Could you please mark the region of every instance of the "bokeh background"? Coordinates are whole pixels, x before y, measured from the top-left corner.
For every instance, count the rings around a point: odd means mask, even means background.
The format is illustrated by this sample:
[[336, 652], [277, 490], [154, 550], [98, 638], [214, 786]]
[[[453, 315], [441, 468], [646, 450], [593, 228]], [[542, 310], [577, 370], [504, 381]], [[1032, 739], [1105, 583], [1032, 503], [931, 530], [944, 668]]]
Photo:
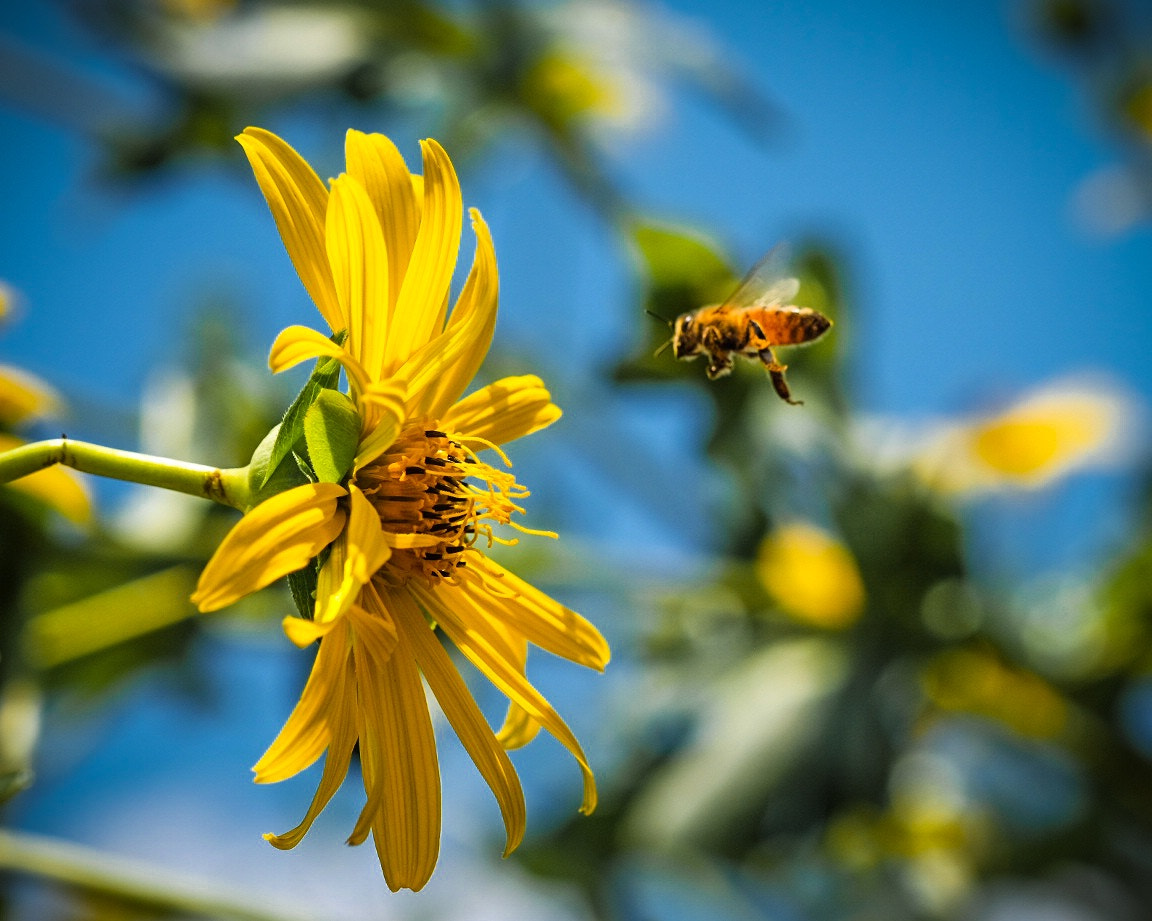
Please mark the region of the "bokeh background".
[[[419, 137], [441, 139], [494, 232], [501, 273], [501, 321], [484, 377], [540, 373], [566, 417], [515, 449], [518, 478], [533, 489], [530, 524], [562, 532], [560, 542], [524, 541], [501, 559], [598, 623], [616, 657], [602, 677], [536, 656], [529, 670], [587, 747], [603, 791], [597, 814], [579, 818], [577, 769], [548, 738], [514, 755], [529, 797], [529, 839], [502, 862], [498, 811], [460, 748], [444, 733], [445, 845], [440, 867], [424, 893], [388, 894], [371, 851], [342, 845], [362, 799], [350, 782], [295, 852], [275, 852], [259, 836], [296, 823], [316, 778], [254, 788], [247, 773], [289, 711], [310, 663], [278, 633], [289, 595], [276, 587], [222, 615], [195, 616], [186, 594], [233, 515], [186, 498], [89, 480], [90, 513], [65, 480], [5, 493], [0, 530], [0, 778], [6, 798], [0, 835], [0, 908], [8, 918], [214, 917], [371, 919], [912, 919], [1126, 921], [1152, 917], [1152, 549], [1146, 409], [1152, 392], [1152, 13], [1139, 0], [1021, 0], [957, 4], [673, 0], [659, 5], [586, 0], [345, 3], [199, 0], [61, 0], [0, 7], [0, 278], [6, 283], [0, 356], [9, 397], [4, 430], [25, 439], [57, 434], [223, 466], [243, 463], [304, 379], [268, 375], [265, 350], [281, 327], [316, 320], [233, 135], [252, 123], [278, 131], [327, 177], [340, 172], [345, 129], [387, 132], [416, 167]], [[784, 406], [755, 366], [719, 382], [657, 350], [669, 333], [657, 320], [723, 298], [747, 267], [779, 240], [790, 244], [799, 297], [837, 322], [820, 344], [783, 354], [800, 407]], [[495, 720], [501, 701], [476, 681], [476, 693]]]

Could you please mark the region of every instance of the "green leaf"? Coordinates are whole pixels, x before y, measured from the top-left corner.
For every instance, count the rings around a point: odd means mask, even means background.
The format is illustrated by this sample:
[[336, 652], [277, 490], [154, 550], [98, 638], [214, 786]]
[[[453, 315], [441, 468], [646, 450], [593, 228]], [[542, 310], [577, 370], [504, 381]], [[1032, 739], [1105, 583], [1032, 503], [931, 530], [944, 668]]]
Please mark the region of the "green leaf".
[[290, 464], [282, 463], [283, 457], [273, 465], [274, 445], [278, 443], [282, 424], [270, 430], [253, 454], [249, 467], [248, 479], [250, 488], [250, 503], [247, 508], [251, 509], [268, 498], [286, 490], [309, 482], [311, 478], [304, 474], [295, 463]]
[[305, 413], [303, 422], [304, 434], [312, 467], [321, 482], [339, 483], [351, 468], [359, 441], [361, 426], [360, 416], [351, 400], [345, 395], [329, 388], [320, 391]]
[[[271, 449], [264, 480], [255, 485], [262, 488], [304, 434], [304, 418], [309, 408], [323, 390], [334, 390], [338, 387], [341, 368], [340, 363], [334, 358], [317, 359], [314, 371], [296, 398], [285, 413], [275, 442]], [[342, 344], [347, 334], [342, 331], [330, 337], [338, 344]]]

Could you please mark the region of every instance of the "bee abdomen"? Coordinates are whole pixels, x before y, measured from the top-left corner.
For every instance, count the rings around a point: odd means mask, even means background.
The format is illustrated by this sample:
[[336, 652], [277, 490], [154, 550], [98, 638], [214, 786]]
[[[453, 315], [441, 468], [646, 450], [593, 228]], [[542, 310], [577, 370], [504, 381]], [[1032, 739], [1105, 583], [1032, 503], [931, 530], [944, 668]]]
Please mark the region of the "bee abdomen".
[[770, 345], [793, 345], [809, 342], [817, 338], [829, 329], [832, 324], [828, 318], [810, 308], [790, 307], [783, 307], [768, 312], [768, 317], [757, 318], [760, 326], [764, 329], [765, 337]]

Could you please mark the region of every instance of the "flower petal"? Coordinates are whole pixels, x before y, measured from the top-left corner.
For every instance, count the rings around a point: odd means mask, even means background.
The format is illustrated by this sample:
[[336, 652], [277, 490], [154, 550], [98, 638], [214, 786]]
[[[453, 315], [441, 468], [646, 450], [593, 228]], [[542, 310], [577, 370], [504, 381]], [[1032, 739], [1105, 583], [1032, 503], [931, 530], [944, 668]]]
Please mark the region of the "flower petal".
[[469, 580], [456, 587], [444, 585], [452, 593], [459, 592], [470, 596], [473, 603], [493, 620], [506, 625], [535, 645], [576, 663], [602, 671], [610, 659], [610, 648], [596, 627], [577, 613], [565, 607], [479, 552], [468, 553], [468, 567], [481, 576], [481, 585]]
[[[420, 208], [413, 189], [412, 177], [396, 146], [385, 136], [351, 130], [347, 133], [345, 147], [348, 173], [363, 186], [376, 209], [377, 217], [384, 236], [388, 270], [386, 329], [389, 325], [420, 227]], [[380, 365], [373, 365], [368, 369], [378, 377], [383, 376], [383, 352], [380, 352]]]
[[457, 592], [449, 602], [442, 594], [443, 583], [433, 590], [414, 580], [408, 584], [413, 594], [465, 656], [504, 694], [523, 709], [569, 750], [578, 763], [583, 775], [584, 790], [580, 811], [587, 814], [594, 810], [597, 802], [595, 779], [579, 742], [551, 705], [526, 679], [519, 671], [513, 656], [508, 654], [507, 645], [489, 625], [482, 609], [477, 607], [469, 596]]
[[310, 766], [319, 758], [334, 737], [333, 730], [342, 728], [346, 722], [354, 727], [355, 721], [348, 709], [350, 684], [346, 684], [349, 652], [347, 630], [340, 630], [319, 647], [307, 682], [294, 709], [276, 738], [253, 768], [255, 783], [278, 782], [291, 777]]
[[398, 592], [391, 596], [388, 603], [394, 615], [397, 626], [414, 652], [416, 660], [443, 711], [463, 745], [494, 794], [500, 809], [506, 830], [505, 858], [515, 849], [522, 839], [526, 824], [526, 811], [522, 788], [514, 768], [504, 749], [497, 741], [457, 669], [434, 634], [423, 614], [407, 594]]
[[363, 367], [369, 380], [376, 379], [383, 361], [384, 341], [388, 326], [388, 273], [381, 268], [387, 264], [385, 240], [375, 209], [365, 189], [353, 177], [342, 175], [332, 181], [326, 227], [328, 256], [339, 302], [348, 323], [348, 337], [346, 347]]
[[392, 378], [384, 381], [372, 382], [362, 395], [360, 403], [368, 430], [362, 437], [353, 464], [353, 473], [357, 472], [366, 464], [374, 460], [396, 440], [407, 416], [405, 403], [408, 383], [401, 379]]
[[364, 369], [349, 351], [322, 334], [308, 327], [294, 325], [286, 328], [279, 333], [270, 350], [269, 367], [276, 374], [307, 360], [320, 357], [336, 358], [344, 366], [355, 393], [362, 393], [369, 385], [370, 381]]
[[561, 409], [551, 402], [550, 394], [539, 377], [531, 375], [504, 378], [477, 390], [450, 408], [441, 419], [441, 424], [449, 430], [463, 434], [479, 436], [498, 445], [502, 445], [546, 427], [561, 417]]
[[424, 188], [421, 221], [409, 264], [398, 296], [392, 325], [389, 332], [384, 365], [385, 372], [389, 373], [432, 339], [442, 328], [450, 284], [457, 259], [463, 220], [463, 207], [458, 178], [447, 154], [434, 139], [421, 142], [424, 158]]
[[303, 158], [283, 140], [264, 129], [249, 127], [235, 139], [242, 145], [274, 218], [286, 249], [306, 289], [332, 330], [337, 331], [347, 327], [347, 321], [342, 314], [331, 275], [326, 251], [325, 218], [329, 195], [323, 183]]
[[290, 573], [300, 569], [336, 538], [344, 527], [346, 514], [336, 506], [338, 499], [346, 494], [346, 490], [337, 484], [309, 483], [277, 494], [249, 511], [224, 538], [202, 573], [196, 591], [190, 599], [204, 612], [220, 609]]
[[468, 333], [463, 342], [467, 347], [437, 379], [431, 391], [422, 401], [427, 411], [437, 419], [458, 399], [474, 378], [485, 358], [491, 343], [495, 327], [498, 301], [498, 274], [494, 246], [489, 229], [477, 209], [471, 209], [470, 214], [477, 241], [472, 267], [446, 328], [447, 335]]
[[[326, 738], [327, 755], [319, 784], [305, 816], [296, 827], [281, 835], [265, 834], [264, 839], [279, 849], [288, 849], [297, 845], [346, 778], [353, 749], [357, 740], [356, 700], [346, 630], [342, 629], [334, 632], [322, 646], [313, 669], [313, 675], [323, 670], [323, 708], [319, 717], [323, 725], [322, 738]], [[288, 744], [282, 760], [293, 766], [303, 763], [304, 749]], [[282, 733], [291, 726], [295, 711]], [[313, 740], [309, 755], [317, 744]], [[272, 748], [278, 748], [279, 736]], [[327, 657], [324, 650], [331, 647]], [[310, 728], [303, 721], [302, 728]], [[269, 758], [267, 753], [260, 763]]]
[[430, 877], [438, 856], [441, 826], [441, 790], [435, 740], [423, 686], [405, 636], [400, 634], [395, 652], [382, 662], [378, 648], [371, 643], [358, 641], [373, 630], [355, 610], [351, 619], [359, 640], [354, 644], [356, 676], [361, 718], [360, 749], [365, 788], [370, 799], [350, 841], [362, 840], [363, 826], [369, 824], [386, 882], [393, 892], [401, 888], [421, 889]]

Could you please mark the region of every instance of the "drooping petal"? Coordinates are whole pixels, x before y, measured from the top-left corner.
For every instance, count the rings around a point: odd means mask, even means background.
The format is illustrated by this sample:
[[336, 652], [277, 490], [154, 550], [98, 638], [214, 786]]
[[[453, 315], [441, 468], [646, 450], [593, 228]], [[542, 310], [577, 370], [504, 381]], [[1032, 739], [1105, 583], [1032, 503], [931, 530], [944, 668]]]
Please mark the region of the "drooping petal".
[[422, 346], [428, 343], [442, 328], [449, 287], [457, 259], [463, 220], [463, 205], [458, 179], [448, 156], [434, 139], [421, 142], [424, 158], [424, 191], [420, 226], [411, 257], [398, 297], [387, 344], [384, 371], [389, 374]]
[[[324, 644], [314, 666], [314, 672], [321, 667], [325, 670], [328, 689], [321, 718], [324, 722], [327, 739], [327, 753], [321, 778], [311, 803], [302, 821], [294, 828], [283, 834], [264, 834], [265, 841], [280, 849], [288, 849], [296, 846], [341, 785], [347, 774], [351, 756], [357, 737], [355, 685], [349, 655], [347, 630], [342, 628], [333, 632]], [[331, 646], [328, 658], [323, 648]]]
[[370, 381], [364, 369], [350, 352], [319, 332], [300, 325], [292, 325], [280, 331], [270, 350], [269, 367], [275, 373], [279, 373], [304, 361], [320, 357], [336, 358], [343, 366], [355, 392], [361, 393], [368, 388]]
[[535, 645], [552, 653], [582, 665], [602, 671], [610, 659], [610, 648], [598, 630], [582, 616], [567, 608], [477, 551], [468, 555], [468, 566], [482, 576], [482, 584], [467, 580], [459, 586], [442, 585], [450, 594], [461, 593], [469, 596], [475, 606], [493, 620], [503, 623]]
[[[528, 712], [514, 702], [509, 702], [504, 721], [496, 736], [498, 743], [506, 750], [513, 750], [526, 746], [536, 737], [542, 727]], [[506, 641], [512, 648], [514, 655], [513, 661], [522, 675], [526, 675], [528, 644], [526, 639], [494, 619], [491, 623], [494, 628], [504, 635]]]
[[277, 494], [249, 511], [225, 537], [203, 571], [191, 600], [204, 612], [220, 609], [290, 573], [302, 568], [324, 548], [334, 540], [344, 527], [346, 514], [336, 506], [338, 499], [346, 494], [344, 487], [329, 483], [309, 483]]
[[360, 749], [365, 788], [370, 800], [351, 841], [362, 840], [363, 825], [369, 825], [388, 888], [420, 890], [434, 869], [439, 850], [441, 823], [441, 787], [435, 741], [423, 686], [405, 635], [400, 633], [394, 653], [383, 661], [373, 643], [358, 641], [373, 628], [354, 612], [351, 620], [359, 638], [354, 645], [358, 696], [361, 716]]
[[449, 604], [444, 599], [439, 586], [434, 590], [414, 581], [408, 584], [411, 591], [457, 647], [498, 689], [535, 719], [569, 751], [577, 761], [583, 774], [583, 797], [580, 811], [586, 814], [594, 811], [597, 801], [595, 779], [581, 747], [569, 728], [552, 706], [526, 679], [517, 668], [514, 655], [508, 653], [506, 643], [491, 629], [482, 611], [475, 606], [467, 595], [457, 594]]
[[384, 338], [388, 327], [388, 273], [381, 268], [387, 264], [385, 238], [373, 204], [364, 188], [352, 176], [342, 175], [332, 181], [326, 228], [328, 256], [339, 302], [348, 323], [348, 338], [345, 346], [364, 369], [369, 380], [374, 380], [383, 361]]
[[235, 139], [242, 145], [274, 218], [287, 251], [306, 289], [333, 331], [347, 328], [347, 320], [342, 314], [333, 283], [326, 252], [325, 229], [328, 192], [323, 183], [303, 158], [283, 140], [264, 129], [249, 127]]
[[[403, 158], [394, 144], [385, 136], [351, 130], [347, 133], [345, 147], [348, 173], [364, 187], [375, 208], [384, 235], [388, 270], [388, 300], [384, 327], [390, 327], [395, 303], [404, 279], [420, 225], [420, 209], [413, 188], [412, 178]], [[379, 364], [370, 365], [369, 371], [378, 377], [383, 375], [383, 352]]]
[[353, 484], [350, 488], [350, 513], [347, 526], [341, 536], [342, 551], [336, 565], [330, 567], [331, 555], [324, 568], [331, 572], [332, 584], [317, 588], [316, 622], [323, 624], [336, 620], [343, 616], [357, 599], [362, 589], [391, 556], [391, 548], [385, 539], [378, 514], [360, 489]]
[[516, 772], [504, 749], [497, 741], [455, 666], [434, 634], [422, 613], [407, 594], [398, 592], [388, 597], [398, 627], [413, 650], [418, 664], [446, 716], [464, 747], [493, 792], [499, 806], [506, 830], [506, 844], [504, 856], [508, 856], [521, 842], [526, 824], [526, 811], [522, 789]]
[[477, 373], [489, 349], [495, 328], [498, 300], [498, 274], [494, 246], [490, 232], [478, 210], [471, 209], [470, 214], [477, 241], [473, 264], [466, 282], [446, 327], [446, 335], [467, 332], [467, 347], [437, 379], [421, 402], [428, 412], [438, 419], [454, 403], [458, 400]]
[[551, 402], [551, 397], [540, 378], [534, 375], [523, 375], [503, 378], [476, 391], [451, 407], [441, 418], [441, 423], [446, 429], [462, 434], [478, 436], [499, 445], [533, 433], [555, 422], [562, 414], [560, 408]]
[[307, 682], [294, 709], [274, 741], [252, 769], [257, 783], [273, 783], [289, 778], [310, 766], [319, 758], [334, 737], [333, 729], [342, 727], [347, 720], [354, 728], [355, 722], [348, 707], [350, 687], [347, 682], [349, 648], [347, 631], [342, 629], [319, 647]]

